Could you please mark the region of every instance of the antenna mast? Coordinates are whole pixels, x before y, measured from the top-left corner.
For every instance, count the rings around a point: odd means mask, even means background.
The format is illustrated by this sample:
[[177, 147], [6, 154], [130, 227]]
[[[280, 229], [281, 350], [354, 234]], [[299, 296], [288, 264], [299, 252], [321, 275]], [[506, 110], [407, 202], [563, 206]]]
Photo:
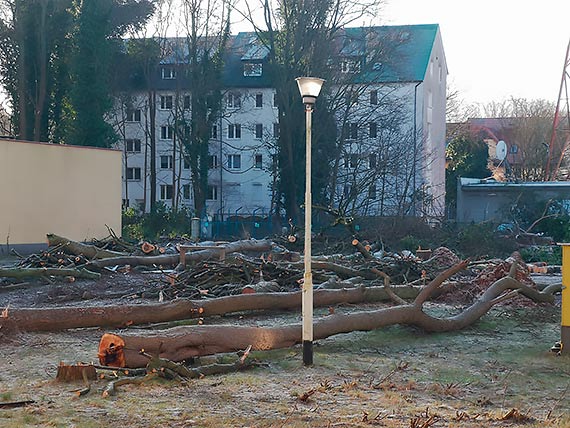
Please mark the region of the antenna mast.
[[[553, 122], [551, 137], [549, 145], [547, 162], [545, 166], [545, 172], [544, 181], [552, 181], [556, 180], [561, 165], [567, 150], [570, 145], [570, 103], [569, 96], [570, 64], [570, 40], [566, 52], [566, 53], [555, 114]], [[555, 160], [557, 164], [553, 164]]]

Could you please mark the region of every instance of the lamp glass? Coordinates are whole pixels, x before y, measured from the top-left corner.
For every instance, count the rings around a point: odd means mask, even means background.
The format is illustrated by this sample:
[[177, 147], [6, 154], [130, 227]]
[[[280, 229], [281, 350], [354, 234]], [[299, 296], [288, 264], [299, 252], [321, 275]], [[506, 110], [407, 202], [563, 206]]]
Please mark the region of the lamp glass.
[[311, 77], [300, 77], [295, 79], [298, 85], [300, 93], [302, 97], [310, 97], [317, 98], [321, 90], [324, 80], [319, 78]]

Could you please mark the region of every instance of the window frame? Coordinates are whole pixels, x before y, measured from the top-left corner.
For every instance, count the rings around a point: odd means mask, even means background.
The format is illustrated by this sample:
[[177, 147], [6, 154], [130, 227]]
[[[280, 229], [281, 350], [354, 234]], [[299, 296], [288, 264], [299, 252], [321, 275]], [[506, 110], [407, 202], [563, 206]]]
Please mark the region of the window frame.
[[171, 95], [160, 95], [160, 105], [159, 109], [162, 110], [172, 110], [173, 108], [173, 96]]
[[255, 154], [254, 155], [254, 169], [263, 169], [263, 155], [259, 153]]
[[228, 128], [227, 137], [229, 139], [241, 139], [241, 124], [238, 124], [234, 123], [232, 124], [228, 124]]
[[159, 158], [160, 165], [160, 169], [167, 170], [172, 170], [173, 168], [173, 156], [171, 155], [160, 155]]
[[235, 154], [228, 154], [227, 157], [227, 168], [230, 170], [241, 170], [241, 154], [237, 153], [233, 153]]
[[369, 100], [371, 105], [378, 105], [378, 90], [371, 90]]
[[[142, 151], [142, 142], [140, 139], [136, 138], [128, 138], [126, 139], [125, 140], [125, 149], [126, 153], [141, 153]], [[129, 146], [131, 146], [131, 149], [129, 149]], [[138, 145], [138, 149], [137, 151], [137, 147]]]
[[176, 78], [176, 70], [174, 66], [162, 66], [161, 69], [161, 79], [164, 80], [175, 80]]
[[142, 113], [141, 109], [127, 108], [125, 115], [125, 121], [128, 123], [140, 123], [142, 118]]
[[242, 105], [241, 100], [241, 93], [233, 92], [229, 92], [226, 97], [226, 106], [231, 109], [237, 109], [241, 108]]
[[263, 124], [261, 123], [256, 123], [254, 129], [254, 134], [256, 139], [262, 139], [263, 137]]
[[143, 180], [142, 179], [142, 169], [139, 167], [127, 167], [125, 173], [125, 177], [126, 181], [134, 182]]
[[173, 191], [173, 185], [171, 184], [161, 184], [160, 187], [160, 200], [172, 200], [174, 192]]
[[378, 126], [377, 122], [373, 121], [369, 122], [369, 138], [377, 138], [378, 136]]
[[173, 126], [169, 125], [162, 125], [160, 129], [160, 139], [162, 140], [169, 141], [173, 140], [174, 133], [174, 129]]
[[207, 185], [206, 200], [209, 201], [217, 201], [218, 199], [218, 186], [209, 184]]
[[243, 67], [243, 73], [244, 77], [261, 77], [263, 73], [263, 63], [257, 62], [244, 62]]

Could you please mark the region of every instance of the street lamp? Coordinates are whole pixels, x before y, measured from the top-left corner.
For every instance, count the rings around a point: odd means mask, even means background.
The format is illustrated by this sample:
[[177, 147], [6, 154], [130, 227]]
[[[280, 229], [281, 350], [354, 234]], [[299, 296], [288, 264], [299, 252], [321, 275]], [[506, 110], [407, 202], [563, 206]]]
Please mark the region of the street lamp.
[[324, 81], [323, 79], [311, 77], [300, 77], [296, 79], [303, 102], [305, 106], [306, 126], [306, 179], [305, 202], [305, 231], [304, 254], [304, 278], [302, 294], [302, 327], [303, 361], [304, 365], [308, 366], [313, 364], [313, 289], [311, 265], [311, 215], [312, 205], [311, 182], [311, 132], [312, 126], [311, 121], [312, 117], [313, 107], [319, 94]]

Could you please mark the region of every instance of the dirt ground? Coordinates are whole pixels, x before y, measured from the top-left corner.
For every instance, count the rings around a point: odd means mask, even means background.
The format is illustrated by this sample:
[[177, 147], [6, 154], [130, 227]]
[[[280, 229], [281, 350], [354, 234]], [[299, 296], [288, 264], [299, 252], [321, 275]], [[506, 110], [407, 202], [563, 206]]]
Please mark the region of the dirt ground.
[[[95, 362], [98, 342], [103, 332], [100, 328], [51, 333], [24, 333], [13, 336], [0, 336], [0, 427], [40, 426], [45, 427], [366, 427], [374, 426], [423, 428], [434, 427], [570, 427], [570, 358], [553, 354], [548, 350], [560, 336], [560, 304], [553, 305], [507, 305], [496, 307], [471, 328], [459, 332], [440, 334], [426, 334], [414, 328], [395, 326], [371, 332], [353, 332], [318, 341], [315, 346], [314, 367], [303, 367], [300, 348], [252, 353], [264, 366], [247, 371], [193, 380], [183, 384], [172, 381], [155, 381], [146, 384], [121, 386], [115, 396], [104, 398], [100, 395], [108, 381], [94, 381], [90, 393], [81, 398], [73, 393], [83, 385], [60, 383], [54, 380], [58, 362]], [[100, 304], [124, 301], [130, 303], [156, 301], [160, 279], [156, 274], [124, 275], [118, 273], [96, 282], [38, 284], [0, 293], [0, 308], [9, 307]], [[291, 312], [251, 317], [239, 315], [207, 319], [205, 323], [264, 324], [299, 322], [301, 313]], [[455, 313], [462, 308], [430, 303], [425, 309], [440, 315]], [[35, 400], [25, 408], [1, 409], [2, 402]], [[377, 305], [337, 307], [336, 312], [373, 308]], [[544, 282], [560, 281], [560, 277], [543, 277]], [[318, 309], [314, 316], [325, 316], [327, 311]]]

